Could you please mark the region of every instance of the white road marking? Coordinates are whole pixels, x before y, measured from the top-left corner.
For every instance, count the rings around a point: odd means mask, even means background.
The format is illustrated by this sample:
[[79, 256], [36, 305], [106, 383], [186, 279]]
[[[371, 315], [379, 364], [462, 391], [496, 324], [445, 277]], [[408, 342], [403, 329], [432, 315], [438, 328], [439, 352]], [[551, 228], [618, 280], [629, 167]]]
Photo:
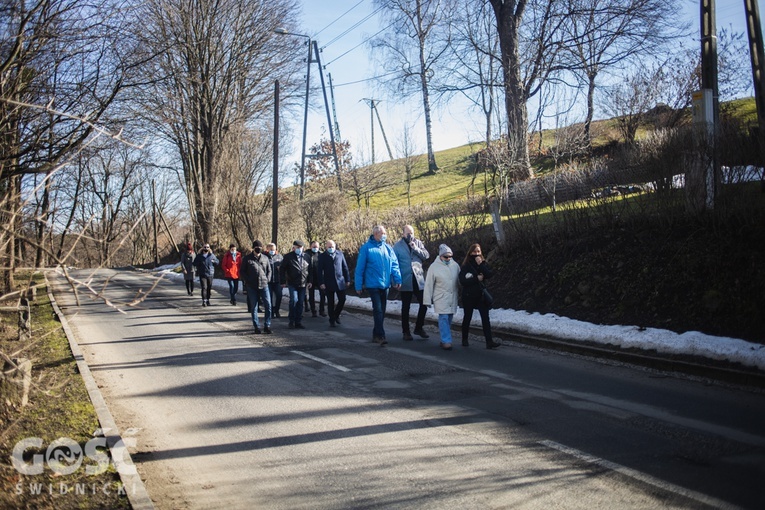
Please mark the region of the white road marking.
[[329, 361], [309, 354], [301, 351], [293, 350], [292, 353], [296, 354], [323, 364], [334, 368], [338, 370], [344, 372], [348, 372], [352, 370], [348, 368], [334, 363]]
[[537, 443], [541, 445], [572, 456], [585, 462], [599, 466], [655, 487], [665, 491], [680, 495], [687, 498], [715, 508], [728, 509], [739, 509], [740, 507], [713, 497], [661, 480], [649, 475], [627, 467], [592, 455], [556, 442], [548, 440], [544, 440]]

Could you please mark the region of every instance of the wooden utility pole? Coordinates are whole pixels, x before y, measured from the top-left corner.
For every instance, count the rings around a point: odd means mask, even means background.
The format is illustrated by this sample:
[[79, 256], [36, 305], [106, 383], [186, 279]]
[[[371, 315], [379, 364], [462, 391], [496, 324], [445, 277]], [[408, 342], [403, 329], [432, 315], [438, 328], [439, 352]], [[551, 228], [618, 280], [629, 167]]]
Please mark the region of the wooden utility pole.
[[273, 143], [273, 173], [272, 196], [272, 231], [271, 242], [278, 245], [278, 192], [279, 144], [279, 119], [280, 97], [280, 84], [276, 79], [274, 89], [274, 125], [273, 130], [274, 134]]
[[[765, 76], [763, 76], [765, 61], [765, 52], [763, 48], [762, 30], [758, 4], [757, 0], [744, 0], [748, 35], [750, 57], [752, 70], [758, 121], [758, 131], [757, 138], [759, 145], [761, 159], [765, 154]], [[765, 191], [765, 182], [763, 182], [763, 188]], [[758, 164], [763, 164], [761, 160]]]
[[387, 137], [385, 133], [381, 119], [376, 105], [380, 101], [370, 98], [364, 98], [364, 101], [368, 101], [370, 106], [371, 126], [371, 138], [372, 160], [372, 164], [375, 164], [374, 143], [374, 120], [376, 116], [383, 138], [390, 160], [394, 159]]
[[152, 190], [151, 194], [152, 202], [152, 210], [153, 232], [153, 245], [154, 263], [154, 267], [159, 266], [158, 243], [158, 228], [156, 212], [155, 187], [155, 182], [156, 181], [152, 180]]

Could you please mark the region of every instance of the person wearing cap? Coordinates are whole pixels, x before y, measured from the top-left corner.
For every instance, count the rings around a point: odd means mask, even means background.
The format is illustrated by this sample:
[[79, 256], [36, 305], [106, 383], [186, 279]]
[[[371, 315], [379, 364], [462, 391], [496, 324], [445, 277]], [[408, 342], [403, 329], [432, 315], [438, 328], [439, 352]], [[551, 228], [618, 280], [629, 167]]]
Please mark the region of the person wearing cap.
[[458, 285], [460, 269], [458, 265], [452, 261], [453, 251], [445, 244], [440, 244], [439, 249], [439, 254], [428, 269], [423, 292], [423, 300], [425, 304], [432, 305], [434, 310], [438, 315], [438, 322], [440, 337], [440, 345], [445, 350], [451, 350], [452, 344], [451, 326], [453, 317], [458, 307]]
[[261, 241], [255, 240], [252, 245], [253, 251], [242, 260], [242, 276], [247, 292], [248, 305], [251, 312], [255, 334], [261, 334], [258, 313], [258, 302], [263, 302], [264, 324], [263, 332], [271, 334], [271, 303], [269, 285], [271, 278], [272, 265], [268, 256], [263, 253], [263, 245]]
[[211, 291], [214, 273], [214, 265], [218, 265], [219, 261], [212, 251], [209, 244], [205, 243], [202, 249], [196, 257], [194, 262], [200, 281], [202, 300], [202, 306], [210, 306]]
[[181, 254], [181, 266], [184, 278], [186, 289], [189, 296], [193, 295], [194, 287], [194, 261], [196, 256], [191, 243], [187, 243], [185, 252]]
[[280, 283], [280, 267], [283, 259], [282, 255], [278, 252], [277, 246], [273, 243], [268, 243], [266, 247], [265, 255], [268, 257], [271, 264], [271, 279], [269, 282], [269, 291], [271, 302], [272, 317], [280, 318], [280, 307], [282, 300], [282, 287]]
[[423, 301], [423, 290], [425, 282], [425, 273], [423, 269], [423, 264], [430, 256], [423, 242], [414, 236], [414, 229], [410, 224], [403, 227], [402, 238], [395, 243], [393, 248], [398, 260], [402, 279], [402, 283], [400, 291], [402, 304], [401, 314], [403, 339], [409, 341], [414, 340], [410, 331], [409, 316], [410, 306], [414, 296], [419, 304], [414, 333], [424, 339], [429, 337], [428, 333], [424, 331], [424, 326], [427, 309]]
[[387, 344], [384, 328], [384, 318], [387, 302], [388, 291], [390, 287], [399, 289], [401, 285], [401, 275], [396, 255], [391, 246], [387, 244], [387, 233], [385, 227], [377, 224], [373, 229], [368, 241], [360, 247], [354, 276], [356, 292], [360, 294], [362, 290], [367, 290], [372, 303], [374, 323], [372, 340], [382, 346]]
[[491, 269], [483, 257], [480, 245], [476, 243], [471, 245], [461, 267], [459, 278], [462, 286], [463, 321], [462, 326], [462, 346], [469, 346], [468, 338], [470, 325], [474, 309], [478, 309], [481, 317], [483, 331], [487, 349], [494, 349], [502, 345], [493, 341], [489, 315], [490, 305], [486, 303], [484, 297], [485, 280], [492, 276]]
[[289, 290], [289, 322], [288, 327], [291, 329], [305, 329], [302, 323], [303, 313], [303, 304], [306, 293], [306, 287], [310, 285], [310, 263], [305, 257], [303, 252], [304, 242], [296, 239], [293, 243], [292, 250], [288, 254], [284, 255], [280, 269], [280, 279], [282, 287], [287, 287]]
[[[334, 240], [327, 240], [325, 243], [325, 251], [319, 255], [318, 268], [318, 280], [320, 284], [320, 288], [325, 292], [326, 296], [330, 327], [335, 327], [340, 323], [339, 318], [344, 306], [346, 299], [346, 289], [351, 284], [349, 269], [343, 253], [336, 249], [336, 244]], [[337, 305], [335, 305], [335, 296], [337, 296]]]
[[241, 254], [238, 253], [236, 245], [232, 243], [229, 247], [229, 249], [223, 257], [221, 267], [225, 279], [228, 283], [229, 287], [230, 301], [231, 305], [236, 305], [236, 295], [238, 291], [242, 258]]

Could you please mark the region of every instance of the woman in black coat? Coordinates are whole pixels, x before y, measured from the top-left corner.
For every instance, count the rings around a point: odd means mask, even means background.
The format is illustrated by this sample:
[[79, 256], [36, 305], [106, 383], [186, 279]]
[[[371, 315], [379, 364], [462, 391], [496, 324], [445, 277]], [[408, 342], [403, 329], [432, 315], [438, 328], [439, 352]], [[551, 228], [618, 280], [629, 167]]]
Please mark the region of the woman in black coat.
[[462, 346], [468, 346], [468, 333], [474, 309], [478, 309], [481, 317], [483, 330], [487, 349], [493, 349], [499, 347], [502, 343], [495, 343], [492, 338], [491, 326], [489, 316], [490, 305], [486, 303], [483, 297], [484, 281], [492, 276], [492, 272], [482, 255], [480, 244], [474, 244], [470, 247], [461, 267], [459, 278], [462, 289], [462, 299], [464, 315], [462, 325]]

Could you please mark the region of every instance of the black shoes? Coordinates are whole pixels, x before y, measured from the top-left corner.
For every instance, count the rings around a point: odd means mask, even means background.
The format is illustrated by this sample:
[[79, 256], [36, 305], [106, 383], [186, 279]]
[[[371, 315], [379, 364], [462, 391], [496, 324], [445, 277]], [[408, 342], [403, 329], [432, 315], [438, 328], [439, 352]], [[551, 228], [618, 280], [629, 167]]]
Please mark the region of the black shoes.
[[295, 325], [294, 322], [289, 322], [288, 327], [288, 329], [295, 329]]
[[410, 332], [404, 332], [403, 335], [403, 340], [406, 341], [413, 341], [413, 337]]
[[296, 323], [294, 327], [296, 328], [294, 329], [306, 329], [304, 325], [301, 323]]
[[420, 328], [416, 329], [415, 329], [414, 333], [424, 339], [426, 339], [430, 337], [430, 336], [424, 329]]
[[322, 317], [327, 317], [327, 315], [324, 311], [320, 311], [319, 314]]
[[465, 347], [469, 347], [469, 341], [467, 339], [463, 339], [462, 342], [462, 346]]
[[490, 342], [487, 341], [486, 346], [487, 349], [495, 349], [501, 346], [502, 345], [501, 343], [493, 342], [494, 341]]
[[261, 334], [261, 329], [259, 327], [255, 326], [254, 329], [255, 334]]
[[317, 312], [315, 311], [312, 312], [312, 317], [317, 317]]
[[339, 319], [339, 317], [336, 317], [334, 321], [336, 324], [340, 325], [341, 323]]
[[270, 327], [266, 326], [263, 331], [264, 331], [265, 334], [272, 334], [272, 329], [271, 331]]
[[334, 320], [331, 320], [329, 321], [330, 327], [336, 327], [336, 324]]

